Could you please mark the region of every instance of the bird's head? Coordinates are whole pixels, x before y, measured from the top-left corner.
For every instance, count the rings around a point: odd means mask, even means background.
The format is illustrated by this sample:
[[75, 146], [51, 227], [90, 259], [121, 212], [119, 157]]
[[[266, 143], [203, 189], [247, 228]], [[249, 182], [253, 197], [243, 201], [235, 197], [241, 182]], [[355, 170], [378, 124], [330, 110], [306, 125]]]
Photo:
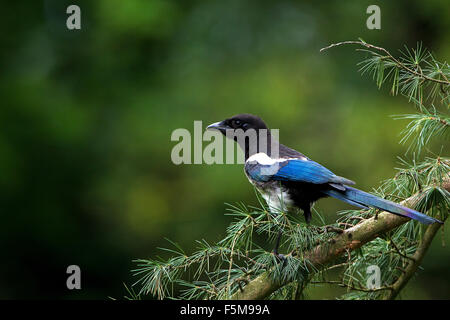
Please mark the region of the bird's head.
[[250, 114], [239, 114], [232, 117], [226, 119], [222, 121], [218, 122], [212, 124], [207, 127], [208, 130], [219, 130], [222, 134], [226, 135], [227, 131], [231, 133], [236, 131], [240, 129], [245, 132], [251, 129], [255, 130], [257, 133], [261, 129], [269, 130], [262, 119], [257, 116]]
[[271, 135], [270, 131], [262, 119], [257, 116], [250, 114], [239, 114], [219, 122], [214, 123], [208, 126], [206, 130], [217, 130], [227, 137], [236, 141], [245, 153], [246, 159], [253, 154], [260, 152], [270, 153], [272, 142], [275, 142]]

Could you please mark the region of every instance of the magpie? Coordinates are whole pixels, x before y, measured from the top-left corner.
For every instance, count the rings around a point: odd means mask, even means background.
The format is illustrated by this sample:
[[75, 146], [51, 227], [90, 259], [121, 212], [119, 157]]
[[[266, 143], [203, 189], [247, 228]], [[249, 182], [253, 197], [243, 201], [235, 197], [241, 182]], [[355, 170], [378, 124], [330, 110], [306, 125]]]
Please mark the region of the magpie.
[[206, 130], [218, 130], [227, 137], [235, 140], [243, 150], [245, 157], [244, 171], [250, 183], [254, 185], [267, 203], [271, 212], [279, 212], [285, 210], [299, 209], [303, 211], [305, 221], [309, 224], [311, 220], [311, 207], [317, 200], [327, 197], [332, 197], [357, 207], [364, 209], [371, 207], [416, 220], [424, 224], [441, 223], [441, 221], [414, 210], [352, 187], [356, 183], [351, 180], [336, 175], [328, 169], [299, 152], [281, 144], [273, 136], [263, 120], [257, 116], [249, 114], [239, 114], [208, 126]]

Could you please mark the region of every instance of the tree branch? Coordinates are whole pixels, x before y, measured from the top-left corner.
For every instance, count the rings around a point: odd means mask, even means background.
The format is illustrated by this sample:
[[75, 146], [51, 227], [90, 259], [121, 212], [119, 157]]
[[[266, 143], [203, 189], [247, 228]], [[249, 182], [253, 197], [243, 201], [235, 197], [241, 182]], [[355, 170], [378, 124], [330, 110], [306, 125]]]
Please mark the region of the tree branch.
[[392, 286], [392, 290], [383, 298], [387, 300], [395, 299], [399, 292], [404, 288], [407, 283], [413, 276], [420, 265], [434, 237], [441, 226], [440, 224], [434, 223], [436, 224], [429, 225], [426, 230], [419, 246], [416, 250], [404, 272], [394, 283]]
[[[309, 261], [309, 263], [315, 267], [319, 268], [333, 261], [345, 253], [356, 249], [373, 240], [383, 234], [409, 221], [411, 219], [399, 216], [386, 212], [380, 212], [376, 218], [374, 217], [364, 220], [353, 227], [345, 230], [339, 235], [325, 243], [319, 245], [304, 254], [304, 259]], [[260, 275], [251, 281], [241, 290], [232, 295], [231, 299], [238, 300], [253, 300], [264, 299], [274, 292], [288, 283], [284, 283], [276, 282], [270, 277], [269, 272], [265, 272]], [[429, 226], [420, 245], [413, 257], [415, 262], [409, 264], [404, 275], [401, 276], [394, 284], [392, 299], [401, 290], [414, 273], [422, 260], [425, 253], [440, 225], [436, 223]], [[412, 207], [421, 199], [422, 195], [420, 192], [401, 202], [403, 206]], [[450, 191], [450, 177], [444, 181], [443, 186], [446, 190]], [[390, 298], [389, 294], [386, 298]]]

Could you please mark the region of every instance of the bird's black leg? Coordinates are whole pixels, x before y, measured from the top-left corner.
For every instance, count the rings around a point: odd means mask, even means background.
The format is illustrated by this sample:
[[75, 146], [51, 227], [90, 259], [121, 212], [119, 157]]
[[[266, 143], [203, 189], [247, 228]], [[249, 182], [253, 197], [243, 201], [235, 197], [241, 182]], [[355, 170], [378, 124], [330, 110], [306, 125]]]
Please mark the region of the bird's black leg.
[[281, 240], [282, 234], [283, 233], [282, 230], [280, 230], [277, 236], [276, 242], [275, 244], [275, 248], [273, 249], [273, 253], [279, 260], [283, 261], [283, 266], [286, 259], [286, 257], [278, 252]]
[[307, 224], [310, 224], [312, 216], [311, 212], [311, 208], [309, 206], [304, 208], [303, 207], [304, 217]]
[[275, 244], [275, 248], [273, 249], [273, 253], [278, 256], [279, 255], [278, 251], [281, 239], [282, 233], [282, 231], [280, 230], [277, 236], [276, 242]]

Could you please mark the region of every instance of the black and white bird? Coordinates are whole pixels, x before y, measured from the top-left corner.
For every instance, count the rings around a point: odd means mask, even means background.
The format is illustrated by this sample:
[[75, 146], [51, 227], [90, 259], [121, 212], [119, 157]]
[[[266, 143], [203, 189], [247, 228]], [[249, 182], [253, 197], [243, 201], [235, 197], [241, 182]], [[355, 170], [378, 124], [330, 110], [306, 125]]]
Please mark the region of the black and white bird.
[[[301, 153], [281, 144], [273, 138], [265, 123], [259, 117], [249, 114], [240, 114], [210, 125], [206, 129], [218, 130], [223, 134], [236, 140], [245, 153], [245, 173], [249, 180], [261, 194], [267, 203], [271, 211], [286, 210], [297, 208], [302, 210], [307, 224], [311, 219], [311, 207], [318, 199], [326, 197], [333, 197], [357, 207], [365, 209], [371, 207], [416, 220], [424, 224], [443, 223], [438, 220], [417, 211], [349, 186], [356, 184], [352, 181], [336, 175], [325, 167], [313, 161]], [[250, 132], [255, 132], [256, 139], [250, 138]], [[263, 137], [268, 142], [264, 145], [260, 143]]]

